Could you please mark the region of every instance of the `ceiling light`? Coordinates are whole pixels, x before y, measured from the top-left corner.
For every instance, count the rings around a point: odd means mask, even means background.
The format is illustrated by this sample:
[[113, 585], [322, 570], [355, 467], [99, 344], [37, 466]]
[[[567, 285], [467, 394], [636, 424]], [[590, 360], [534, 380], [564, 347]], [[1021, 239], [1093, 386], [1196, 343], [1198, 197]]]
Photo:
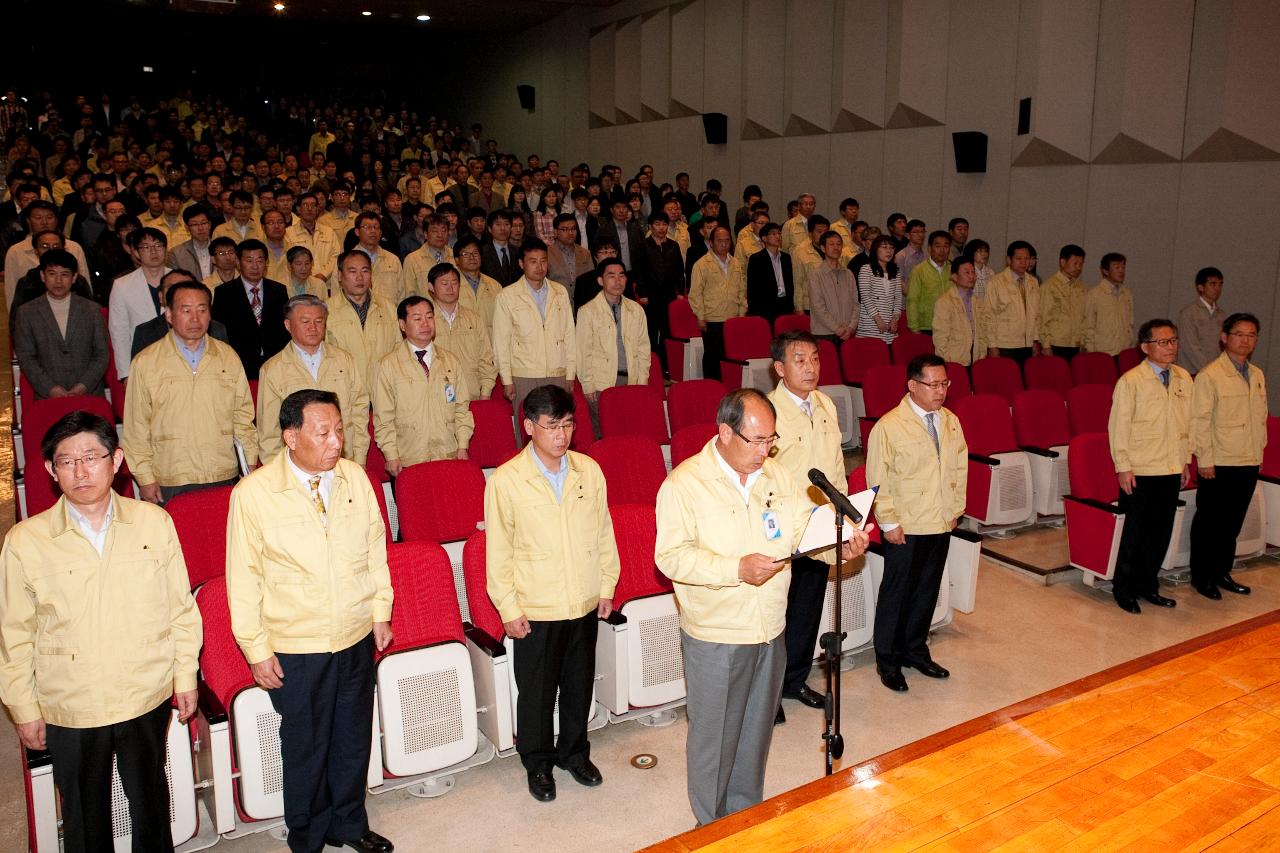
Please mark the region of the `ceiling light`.
[[372, 16], [373, 12], [366, 10], [365, 10], [361, 12], [361, 15], [367, 17]]
[[421, 14], [416, 16], [416, 19], [421, 22], [426, 22], [431, 20], [431, 16], [426, 14]]
[[277, 2], [273, 5], [274, 11], [280, 12], [285, 10], [285, 4]]

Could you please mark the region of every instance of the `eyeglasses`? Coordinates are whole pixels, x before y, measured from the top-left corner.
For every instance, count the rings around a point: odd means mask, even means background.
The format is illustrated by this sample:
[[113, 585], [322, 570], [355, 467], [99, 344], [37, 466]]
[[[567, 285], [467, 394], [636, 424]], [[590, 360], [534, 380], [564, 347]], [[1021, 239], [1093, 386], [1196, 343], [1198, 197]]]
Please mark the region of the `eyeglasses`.
[[473, 251], [464, 251], [456, 254], [456, 257], [461, 258], [480, 258], [480, 253]]
[[734, 428], [733, 432], [745, 442], [754, 446], [765, 449], [772, 448], [775, 443], [779, 440], [780, 436], [776, 433], [767, 437], [756, 439], [752, 439], [748, 438], [738, 430]]
[[1153, 339], [1143, 342], [1146, 343], [1165, 347], [1177, 345], [1180, 338], [1176, 337], [1157, 339]]
[[162, 251], [166, 248], [164, 244], [157, 243], [151, 242], [153, 243], [139, 243], [137, 247], [138, 251]]
[[932, 390], [945, 389], [949, 388], [952, 383], [949, 379], [932, 382], [925, 382], [913, 379], [911, 381], [928, 388]]
[[551, 425], [547, 425], [534, 421], [534, 425], [549, 432], [562, 432], [567, 434], [572, 432], [576, 427], [576, 423], [571, 420], [566, 420]]
[[1258, 336], [1257, 332], [1252, 333], [1248, 332], [1233, 332], [1228, 333], [1230, 337], [1235, 337], [1246, 340], [1256, 340]]
[[83, 464], [86, 469], [93, 469], [97, 467], [105, 460], [111, 457], [111, 454], [98, 455], [94, 454], [90, 454], [83, 457], [65, 457], [54, 460], [53, 464], [59, 471], [69, 472], [73, 471], [78, 463]]

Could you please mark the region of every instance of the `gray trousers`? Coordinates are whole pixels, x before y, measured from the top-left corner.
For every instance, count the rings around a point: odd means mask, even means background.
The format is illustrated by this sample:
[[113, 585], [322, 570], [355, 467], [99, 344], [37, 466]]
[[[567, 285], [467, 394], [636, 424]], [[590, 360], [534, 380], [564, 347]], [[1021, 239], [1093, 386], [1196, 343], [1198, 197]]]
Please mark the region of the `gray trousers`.
[[744, 645], [713, 643], [695, 639], [682, 632], [681, 640], [687, 687], [688, 736], [687, 741], [687, 787], [692, 810], [700, 826], [763, 801], [764, 776], [776, 712], [779, 704], [786, 661], [783, 633], [768, 643]]

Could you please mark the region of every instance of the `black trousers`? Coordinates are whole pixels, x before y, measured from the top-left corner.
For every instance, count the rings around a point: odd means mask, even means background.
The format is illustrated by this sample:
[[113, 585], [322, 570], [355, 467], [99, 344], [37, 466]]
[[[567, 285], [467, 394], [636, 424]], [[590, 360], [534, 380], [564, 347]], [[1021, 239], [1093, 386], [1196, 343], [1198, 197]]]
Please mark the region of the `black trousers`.
[[1197, 493], [1197, 507], [1191, 529], [1191, 572], [1193, 584], [1210, 586], [1229, 573], [1233, 565], [1237, 540], [1256, 486], [1259, 470], [1258, 466], [1215, 466], [1215, 477], [1211, 479], [1200, 478]]
[[283, 771], [283, 794], [289, 849], [295, 853], [320, 853], [327, 838], [342, 841], [358, 840], [369, 830], [365, 799], [371, 743], [374, 682], [374, 641], [371, 633], [354, 645], [337, 653], [277, 654], [284, 675], [282, 688], [267, 691], [274, 708], [281, 716], [280, 735]]
[[1156, 593], [1158, 589], [1158, 572], [1168, 548], [1175, 518], [1181, 479], [1179, 474], [1156, 476], [1136, 476], [1132, 494], [1127, 495], [1121, 490], [1118, 504], [1125, 517], [1113, 585], [1113, 594], [1118, 597], [1135, 598]]
[[114, 752], [132, 823], [132, 850], [136, 853], [173, 853], [169, 814], [170, 798], [165, 773], [166, 735], [171, 715], [171, 704], [167, 700], [154, 709], [128, 721], [99, 727], [77, 728], [46, 725], [46, 742], [53, 759], [53, 775], [61, 795], [65, 853], [113, 853], [111, 786], [112, 757]]
[[654, 297], [650, 297], [651, 302], [644, 306], [649, 337], [651, 345], [651, 351], [658, 356], [664, 378], [669, 377], [666, 349], [664, 342], [670, 335], [669, 324], [669, 301], [653, 303]]
[[[517, 750], [526, 769], [532, 771], [549, 771], [554, 764], [564, 767], [578, 766], [589, 759], [590, 748], [587, 736], [587, 722], [591, 706], [595, 666], [597, 615], [593, 610], [581, 618], [555, 621], [530, 621], [531, 631], [526, 637], [514, 640], [514, 674], [519, 694], [517, 702]], [[555, 709], [558, 692], [559, 703], [559, 739], [554, 736]]]
[[1069, 347], [1054, 345], [1052, 348], [1052, 354], [1063, 358], [1069, 362], [1079, 353], [1079, 347]]
[[830, 565], [807, 557], [793, 559], [791, 566], [791, 582], [789, 587], [784, 636], [787, 652], [783, 688], [784, 693], [796, 694], [804, 686], [812, 666], [814, 649], [820, 626]]
[[226, 480], [208, 483], [188, 484], [167, 487], [161, 486], [161, 490], [162, 500], [166, 503], [179, 495], [205, 489], [230, 485], [235, 485], [239, 478], [238, 476]]
[[724, 355], [724, 322], [707, 322], [702, 334], [704, 349], [703, 366], [704, 378], [721, 379], [721, 369], [720, 362]]
[[1014, 359], [1021, 367], [1033, 354], [1033, 348], [1029, 347], [1022, 347], [1020, 348], [999, 348], [999, 352], [1001, 356]]
[[874, 627], [874, 643], [877, 665], [883, 668], [899, 667], [911, 663], [925, 663], [931, 659], [927, 644], [928, 631], [932, 621], [951, 538], [949, 533], [907, 535], [902, 545], [883, 543], [884, 573], [878, 595]]

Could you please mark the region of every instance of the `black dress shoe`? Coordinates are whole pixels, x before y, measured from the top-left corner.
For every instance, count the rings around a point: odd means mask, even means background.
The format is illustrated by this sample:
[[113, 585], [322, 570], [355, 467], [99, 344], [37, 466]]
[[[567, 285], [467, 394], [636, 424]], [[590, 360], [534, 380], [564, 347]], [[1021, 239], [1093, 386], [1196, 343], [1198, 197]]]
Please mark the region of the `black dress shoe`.
[[556, 786], [554, 778], [550, 770], [542, 771], [528, 771], [528, 790], [535, 800], [542, 802], [550, 802], [556, 798]]
[[394, 845], [389, 840], [369, 829], [359, 840], [343, 841], [331, 839], [326, 839], [326, 845], [333, 847], [347, 847], [363, 853], [391, 853], [394, 849]]
[[1240, 584], [1234, 581], [1230, 574], [1224, 574], [1217, 582], [1217, 586], [1230, 592], [1241, 595], [1248, 595], [1252, 592], [1250, 587]]
[[1129, 613], [1140, 614], [1141, 610], [1136, 599], [1118, 595], [1114, 595], [1116, 603], [1121, 609]]
[[889, 689], [896, 692], [905, 692], [909, 689], [904, 676], [899, 668], [887, 669], [878, 669], [878, 674], [883, 685]]
[[792, 692], [783, 692], [782, 697], [797, 701], [810, 708], [823, 708], [825, 704], [825, 696], [804, 684], [798, 691]]
[[1173, 608], [1177, 606], [1176, 600], [1163, 596], [1158, 593], [1154, 593], [1141, 596], [1144, 600], [1156, 606], [1167, 608]]
[[579, 784], [589, 787], [593, 787], [601, 785], [603, 781], [602, 775], [596, 766], [588, 759], [574, 766], [558, 765], [568, 772]]
[[787, 723], [785, 713], [781, 705], [779, 705], [775, 717], [773, 725], [775, 726]]
[[1212, 600], [1221, 600], [1222, 596], [1216, 585], [1207, 585], [1193, 584], [1193, 588], [1202, 596]]
[[938, 679], [944, 679], [948, 678], [950, 674], [948, 670], [931, 660], [924, 663], [910, 663], [906, 664], [927, 677]]

